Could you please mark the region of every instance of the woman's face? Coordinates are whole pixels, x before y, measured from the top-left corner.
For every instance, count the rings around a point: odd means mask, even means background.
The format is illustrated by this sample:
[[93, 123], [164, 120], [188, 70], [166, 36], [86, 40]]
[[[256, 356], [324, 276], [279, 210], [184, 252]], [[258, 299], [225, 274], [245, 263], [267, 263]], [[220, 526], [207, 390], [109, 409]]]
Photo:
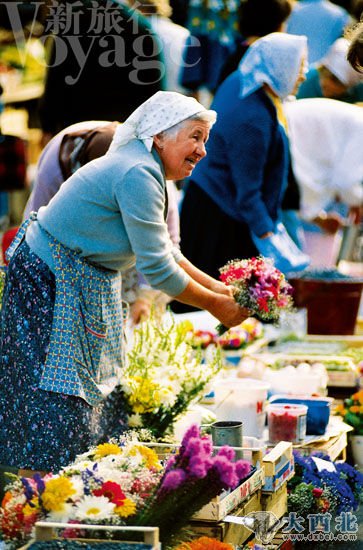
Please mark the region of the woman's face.
[[188, 121], [180, 130], [175, 138], [160, 134], [154, 137], [154, 145], [162, 161], [167, 179], [179, 180], [190, 176], [195, 166], [206, 154], [205, 145], [209, 137], [210, 123], [202, 121]]
[[348, 90], [347, 86], [343, 83], [333, 74], [324, 66], [320, 71], [320, 85], [322, 92], [323, 96], [329, 98], [337, 98], [344, 94]]

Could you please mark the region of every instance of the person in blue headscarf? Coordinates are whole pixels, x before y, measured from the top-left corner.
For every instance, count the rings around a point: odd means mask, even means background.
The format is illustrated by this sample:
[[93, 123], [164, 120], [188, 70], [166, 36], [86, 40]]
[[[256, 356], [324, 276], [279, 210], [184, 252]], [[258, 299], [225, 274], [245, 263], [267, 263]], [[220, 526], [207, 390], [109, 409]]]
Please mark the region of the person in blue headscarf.
[[196, 168], [186, 190], [181, 212], [181, 249], [197, 265], [213, 276], [218, 277], [220, 268], [229, 260], [236, 258], [248, 258], [259, 254], [252, 239], [252, 233], [263, 239], [273, 236], [279, 217], [279, 212], [287, 183], [289, 163], [289, 150], [282, 104], [282, 99], [296, 92], [299, 84], [304, 80], [307, 52], [306, 37], [272, 33], [258, 40], [251, 45], [241, 62], [238, 69], [225, 80], [218, 90], [212, 105], [217, 112], [217, 120], [207, 144], [208, 156]]

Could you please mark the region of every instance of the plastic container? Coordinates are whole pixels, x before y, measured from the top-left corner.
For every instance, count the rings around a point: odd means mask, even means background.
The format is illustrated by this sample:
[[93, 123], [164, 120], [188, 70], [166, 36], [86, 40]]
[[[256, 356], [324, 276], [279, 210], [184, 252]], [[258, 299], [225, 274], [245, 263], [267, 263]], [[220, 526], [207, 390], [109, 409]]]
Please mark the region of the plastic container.
[[297, 389], [302, 393], [310, 394], [314, 393], [319, 394], [323, 393], [327, 385], [327, 376], [323, 376], [321, 372], [315, 372], [311, 369], [305, 372], [301, 370], [300, 371], [295, 367], [291, 365], [278, 370], [274, 370], [270, 368], [266, 368], [263, 377], [270, 386], [271, 390], [271, 394], [296, 394]]
[[329, 422], [331, 404], [333, 400], [332, 398], [317, 397], [309, 396], [283, 396], [280, 395], [274, 396], [270, 399], [270, 404], [290, 404], [305, 405], [308, 407], [306, 424], [306, 435], [323, 435]]
[[342, 280], [332, 281], [315, 279], [301, 278], [289, 278], [289, 283], [293, 286], [294, 290], [293, 298], [294, 302], [297, 307], [306, 307], [308, 312], [308, 334], [314, 334], [350, 335], [354, 334], [362, 291], [363, 285], [362, 281], [352, 280]]
[[266, 416], [266, 409], [267, 393], [270, 386], [265, 382], [249, 378], [229, 378], [218, 380], [214, 388], [215, 394], [215, 406], [214, 411], [219, 421], [239, 420], [243, 422], [243, 431], [244, 435], [260, 438], [262, 437]]
[[270, 443], [277, 443], [281, 441], [287, 441], [295, 443], [300, 443], [305, 439], [306, 433], [306, 423], [308, 407], [304, 405], [286, 404], [269, 404], [267, 408], [268, 425], [269, 433], [269, 439]]

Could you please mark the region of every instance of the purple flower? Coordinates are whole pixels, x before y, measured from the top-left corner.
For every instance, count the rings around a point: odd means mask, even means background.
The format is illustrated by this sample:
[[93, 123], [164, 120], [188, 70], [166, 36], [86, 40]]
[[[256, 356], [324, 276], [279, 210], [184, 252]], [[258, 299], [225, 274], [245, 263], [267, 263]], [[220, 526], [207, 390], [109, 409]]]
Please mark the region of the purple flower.
[[228, 446], [224, 446], [218, 451], [217, 456], [221, 456], [225, 457], [229, 460], [233, 460], [235, 457], [235, 450]]
[[160, 491], [170, 491], [174, 490], [180, 486], [186, 478], [186, 473], [181, 469], [176, 469], [166, 473], [161, 486]]
[[238, 484], [238, 479], [235, 470], [234, 464], [231, 462], [229, 462], [227, 458], [222, 456], [216, 456], [213, 460], [213, 466], [218, 473], [221, 483], [227, 488], [235, 488]]
[[196, 456], [191, 457], [188, 468], [191, 475], [197, 478], [203, 478], [207, 475], [208, 471], [208, 467], [210, 466], [210, 461], [205, 461], [200, 455], [196, 455]]
[[250, 472], [251, 470], [251, 466], [249, 462], [245, 460], [239, 460], [235, 462], [235, 468], [236, 474], [240, 480], [245, 478]]
[[165, 471], [166, 472], [170, 471], [175, 465], [176, 463], [176, 457], [177, 456], [173, 455], [168, 460], [166, 464]]
[[190, 439], [191, 438], [199, 438], [200, 434], [198, 425], [194, 424], [196, 425], [191, 425], [187, 431], [186, 431], [182, 440], [181, 444], [182, 448], [187, 446]]
[[213, 444], [212, 440], [210, 436], [206, 436], [202, 437], [202, 443], [204, 451], [207, 455], [211, 455], [213, 448]]
[[191, 437], [187, 443], [185, 447], [184, 456], [193, 456], [199, 454], [204, 454], [204, 449], [202, 440], [198, 437]]

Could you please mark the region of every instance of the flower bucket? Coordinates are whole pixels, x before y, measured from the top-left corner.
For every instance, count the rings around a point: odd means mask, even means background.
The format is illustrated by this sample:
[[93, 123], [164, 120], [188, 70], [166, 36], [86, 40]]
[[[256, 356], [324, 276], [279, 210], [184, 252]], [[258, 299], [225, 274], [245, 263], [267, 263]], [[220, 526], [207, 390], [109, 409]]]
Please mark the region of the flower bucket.
[[349, 335], [354, 334], [363, 285], [362, 281], [344, 279], [334, 281], [304, 278], [290, 278], [289, 281], [294, 289], [293, 300], [297, 307], [303, 307], [307, 308], [308, 316], [308, 334], [322, 334]]
[[355, 465], [359, 467], [363, 467], [363, 435], [351, 435], [350, 438], [350, 443], [353, 461]]
[[214, 411], [219, 421], [243, 421], [243, 435], [261, 438], [265, 423], [266, 415], [266, 410], [265, 406], [267, 398], [267, 393], [270, 387], [268, 383], [258, 380], [247, 378], [240, 379], [234, 378], [230, 378], [217, 381], [215, 387], [215, 406]]

